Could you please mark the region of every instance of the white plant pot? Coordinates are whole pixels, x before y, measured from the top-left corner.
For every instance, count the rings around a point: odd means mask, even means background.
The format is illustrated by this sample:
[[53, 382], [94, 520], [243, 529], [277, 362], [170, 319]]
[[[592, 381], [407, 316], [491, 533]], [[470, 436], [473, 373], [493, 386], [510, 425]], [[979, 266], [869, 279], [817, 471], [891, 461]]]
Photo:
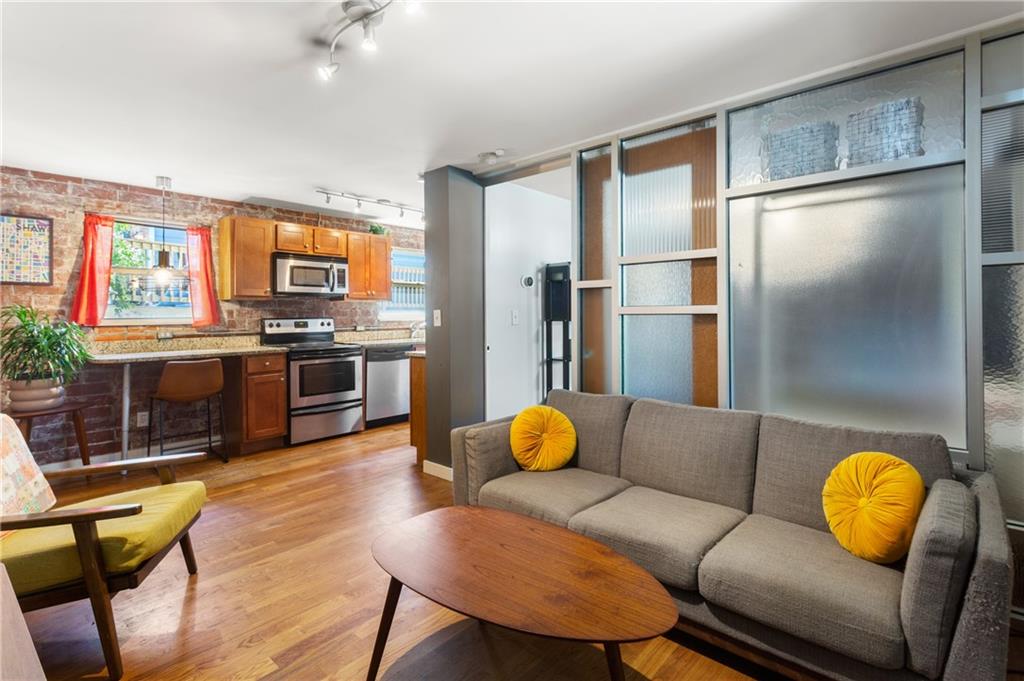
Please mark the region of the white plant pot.
[[9, 407], [12, 412], [23, 412], [54, 408], [62, 405], [65, 399], [65, 391], [59, 379], [36, 379], [24, 381], [14, 380], [9, 382], [9, 395], [10, 403]]

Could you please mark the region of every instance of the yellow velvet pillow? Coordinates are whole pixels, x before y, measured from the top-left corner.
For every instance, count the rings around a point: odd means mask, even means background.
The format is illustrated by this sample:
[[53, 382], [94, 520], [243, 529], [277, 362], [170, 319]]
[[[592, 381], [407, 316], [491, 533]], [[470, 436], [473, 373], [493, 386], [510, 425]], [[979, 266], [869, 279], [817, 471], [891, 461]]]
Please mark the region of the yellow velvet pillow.
[[570, 420], [561, 412], [551, 407], [538, 405], [526, 408], [517, 415], [511, 424], [510, 441], [513, 456], [522, 468], [528, 471], [546, 471], [555, 470], [565, 465], [573, 456], [576, 446], [576, 432]]
[[925, 499], [925, 485], [920, 475], [912, 465], [890, 454], [878, 452], [861, 452], [848, 456], [833, 469], [825, 484], [822, 494], [823, 509], [829, 526], [840, 545], [854, 555], [876, 563], [887, 564], [899, 560], [908, 552], [918, 518]]

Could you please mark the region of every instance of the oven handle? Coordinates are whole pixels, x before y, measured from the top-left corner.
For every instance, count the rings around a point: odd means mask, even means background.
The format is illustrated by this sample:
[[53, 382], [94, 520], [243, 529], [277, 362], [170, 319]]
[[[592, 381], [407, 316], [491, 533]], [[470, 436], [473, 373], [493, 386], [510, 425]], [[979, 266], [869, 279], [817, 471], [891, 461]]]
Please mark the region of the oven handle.
[[330, 265], [330, 291], [334, 291], [336, 287], [337, 277], [335, 265], [333, 262]]
[[353, 353], [351, 354], [324, 358], [310, 359], [294, 359], [290, 360], [290, 364], [297, 366], [332, 363], [342, 360], [358, 357], [361, 353]]
[[299, 416], [313, 414], [347, 411], [354, 409], [362, 409], [363, 405], [362, 399], [349, 402], [332, 404], [294, 409], [290, 411], [290, 416]]

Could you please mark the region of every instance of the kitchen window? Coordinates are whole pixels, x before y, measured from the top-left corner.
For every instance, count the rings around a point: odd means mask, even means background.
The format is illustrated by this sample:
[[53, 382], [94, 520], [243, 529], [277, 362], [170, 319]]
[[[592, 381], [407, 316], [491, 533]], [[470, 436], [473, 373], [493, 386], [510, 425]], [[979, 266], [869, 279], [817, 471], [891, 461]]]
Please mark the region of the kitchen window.
[[424, 251], [401, 249], [392, 249], [392, 297], [381, 306], [379, 318], [385, 321], [420, 321], [424, 320], [426, 276]]
[[[107, 309], [103, 319], [105, 323], [123, 324], [142, 321], [153, 324], [168, 323], [179, 324], [192, 322], [186, 232], [183, 228], [157, 226], [116, 220], [113, 226], [110, 285]], [[158, 277], [155, 271], [161, 249], [169, 252], [171, 273], [169, 278]]]

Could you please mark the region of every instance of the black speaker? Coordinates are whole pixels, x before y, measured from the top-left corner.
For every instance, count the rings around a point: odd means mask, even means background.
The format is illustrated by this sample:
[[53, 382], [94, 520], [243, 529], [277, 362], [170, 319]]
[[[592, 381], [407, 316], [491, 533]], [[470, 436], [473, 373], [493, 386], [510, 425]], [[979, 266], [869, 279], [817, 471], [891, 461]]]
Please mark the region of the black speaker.
[[570, 321], [571, 303], [570, 305], [571, 289], [569, 263], [561, 263], [545, 265], [544, 292], [544, 321]]

